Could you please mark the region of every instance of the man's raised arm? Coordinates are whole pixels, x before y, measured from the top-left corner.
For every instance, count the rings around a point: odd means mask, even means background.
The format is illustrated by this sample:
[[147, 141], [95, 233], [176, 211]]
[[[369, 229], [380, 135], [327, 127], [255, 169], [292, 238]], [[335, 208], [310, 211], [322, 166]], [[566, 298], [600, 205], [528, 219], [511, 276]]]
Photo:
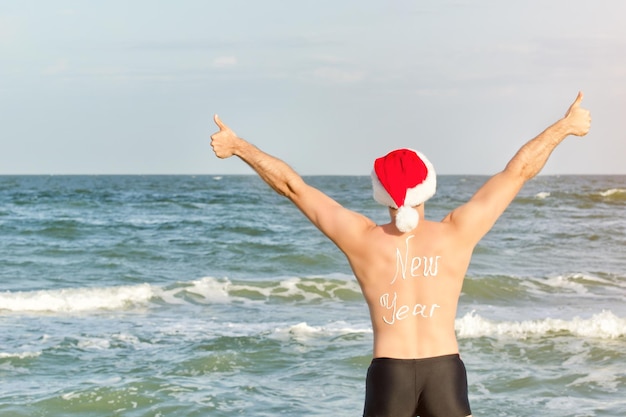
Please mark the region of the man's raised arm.
[[281, 160], [266, 153], [239, 137], [215, 115], [214, 121], [220, 130], [211, 136], [211, 145], [217, 157], [224, 159], [235, 155], [245, 162], [273, 189], [281, 195], [290, 198], [297, 188], [303, 186], [303, 180], [294, 170]]
[[580, 136], [586, 135], [590, 128], [591, 119], [589, 111], [580, 106], [584, 94], [580, 93], [569, 108], [564, 117], [546, 129], [536, 137], [523, 145], [509, 162], [504, 170], [489, 179], [474, 195], [469, 202], [451, 212], [444, 220], [454, 224], [466, 241], [465, 243], [476, 244], [490, 229], [521, 189], [525, 182], [536, 176], [545, 165], [553, 150], [567, 137], [571, 135]]
[[535, 138], [524, 145], [510, 161], [505, 170], [512, 171], [523, 178], [525, 182], [537, 175], [546, 163], [553, 150], [569, 135], [584, 136], [589, 132], [591, 120], [590, 112], [580, 106], [583, 96], [582, 92], [579, 92], [577, 97], [566, 113], [564, 117], [548, 128]]
[[374, 222], [359, 214], [343, 207], [334, 200], [315, 188], [310, 186], [287, 164], [281, 160], [262, 151], [258, 148], [239, 137], [215, 115], [214, 120], [220, 130], [211, 136], [211, 145], [217, 157], [224, 158], [236, 156], [245, 162], [273, 189], [279, 194], [288, 198], [297, 206], [310, 221], [345, 252], [354, 252], [360, 237], [365, 230], [375, 226]]

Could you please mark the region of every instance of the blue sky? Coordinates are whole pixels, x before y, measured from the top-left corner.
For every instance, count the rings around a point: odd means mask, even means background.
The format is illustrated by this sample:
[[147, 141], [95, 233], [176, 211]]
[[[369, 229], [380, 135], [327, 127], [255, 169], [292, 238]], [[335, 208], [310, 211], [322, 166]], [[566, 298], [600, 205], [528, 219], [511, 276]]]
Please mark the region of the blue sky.
[[557, 149], [543, 172], [547, 174], [626, 174], [626, 25], [626, 2], [619, 0], [563, 0], [511, 2], [498, 0], [280, 1], [227, 0], [131, 1], [31, 1], [3, 0], [0, 4], [0, 174], [235, 174], [252, 172], [240, 160], [216, 160], [209, 145], [215, 112], [241, 136], [291, 164], [301, 174], [369, 174], [373, 159], [396, 147], [411, 147], [425, 152], [440, 174], [493, 174], [501, 169], [520, 146], [562, 115], [581, 89], [585, 94], [583, 105], [592, 111], [592, 130], [586, 138], [570, 138]]

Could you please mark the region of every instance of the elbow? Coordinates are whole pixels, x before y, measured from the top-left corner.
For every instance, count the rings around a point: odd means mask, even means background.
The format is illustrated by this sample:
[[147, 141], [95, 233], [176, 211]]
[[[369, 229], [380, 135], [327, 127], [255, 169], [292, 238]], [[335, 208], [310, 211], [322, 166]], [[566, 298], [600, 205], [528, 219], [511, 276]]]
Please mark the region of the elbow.
[[530, 165], [522, 163], [509, 163], [506, 167], [504, 171], [505, 175], [510, 178], [522, 184], [528, 181], [533, 178], [536, 174]]
[[529, 162], [527, 158], [517, 157], [510, 161], [505, 168], [505, 172], [510, 175], [517, 177], [524, 182], [529, 180], [536, 176], [538, 170], [537, 170], [535, 165]]
[[524, 182], [525, 182], [533, 178], [536, 174], [533, 169], [529, 165], [525, 164], [524, 165], [518, 168], [515, 174]]
[[294, 175], [287, 179], [284, 183], [280, 190], [277, 190], [279, 194], [291, 200], [293, 200], [298, 196], [302, 189], [305, 184], [301, 177]]

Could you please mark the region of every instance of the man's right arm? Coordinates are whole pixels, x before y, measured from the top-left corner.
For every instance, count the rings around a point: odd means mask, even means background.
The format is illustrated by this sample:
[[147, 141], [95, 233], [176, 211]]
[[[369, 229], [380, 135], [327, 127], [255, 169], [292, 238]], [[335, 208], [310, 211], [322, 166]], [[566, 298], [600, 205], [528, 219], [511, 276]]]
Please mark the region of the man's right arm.
[[354, 256], [362, 252], [363, 247], [361, 243], [363, 234], [376, 226], [372, 220], [356, 212], [345, 208], [336, 201], [319, 190], [309, 185], [285, 162], [273, 156], [266, 153], [250, 143], [239, 137], [215, 115], [214, 120], [220, 130], [211, 136], [211, 145], [216, 155], [220, 158], [227, 158], [236, 156], [246, 163], [274, 190], [294, 203], [311, 222], [343, 251], [347, 254]]
[[452, 223], [463, 238], [463, 243], [474, 245], [486, 234], [515, 197], [526, 181], [530, 180], [539, 173], [546, 163], [553, 150], [569, 135], [584, 136], [589, 131], [591, 119], [588, 111], [579, 106], [584, 96], [580, 93], [568, 110], [564, 117], [546, 129], [536, 137], [521, 147], [503, 171], [490, 178], [474, 195], [467, 203], [451, 212], [443, 221]]

